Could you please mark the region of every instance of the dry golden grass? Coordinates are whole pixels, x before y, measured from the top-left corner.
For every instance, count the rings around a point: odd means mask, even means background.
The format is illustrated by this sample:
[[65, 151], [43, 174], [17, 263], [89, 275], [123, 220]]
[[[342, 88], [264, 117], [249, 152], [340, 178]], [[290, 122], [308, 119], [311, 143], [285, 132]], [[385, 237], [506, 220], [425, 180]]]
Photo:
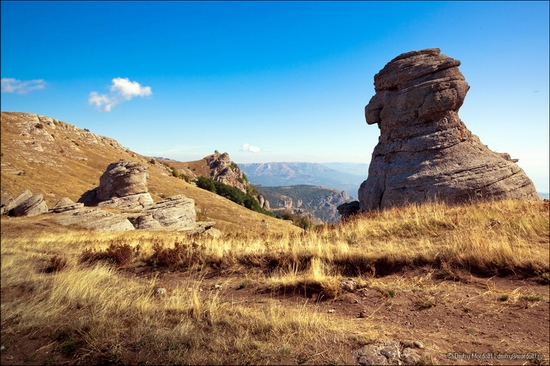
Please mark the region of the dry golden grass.
[[[352, 363], [348, 348], [377, 340], [383, 332], [374, 324], [356, 319], [335, 318], [315, 307], [305, 306], [310, 297], [323, 300], [338, 297], [340, 280], [352, 276], [361, 286], [378, 289], [389, 307], [394, 296], [407, 291], [420, 309], [425, 309], [450, 300], [449, 284], [425, 286], [425, 279], [378, 283], [380, 276], [398, 273], [405, 267], [429, 269], [430, 276], [458, 280], [465, 273], [487, 276], [515, 274], [548, 283], [550, 270], [549, 257], [549, 210], [547, 202], [502, 201], [459, 206], [436, 204], [400, 208], [354, 218], [343, 224], [300, 233], [280, 232], [226, 234], [220, 238], [188, 237], [180, 233], [146, 232], [103, 233], [55, 226], [48, 215], [31, 218], [3, 218], [1, 255], [2, 339], [6, 348], [39, 334], [54, 344], [60, 355], [70, 362], [181, 363], [195, 364], [212, 363]], [[221, 292], [204, 289], [204, 275], [208, 273], [231, 278], [245, 286], [249, 280], [257, 291], [305, 295], [304, 301], [285, 306], [275, 299], [260, 303], [232, 301]], [[156, 297], [157, 278], [153, 276], [145, 282], [133, 276], [135, 269], [179, 273], [181, 278], [164, 296]], [[502, 302], [532, 304], [542, 299], [540, 294], [508, 292], [496, 288], [488, 290], [495, 296], [508, 295]], [[116, 248], [132, 248], [121, 254], [128, 260], [114, 261]]]

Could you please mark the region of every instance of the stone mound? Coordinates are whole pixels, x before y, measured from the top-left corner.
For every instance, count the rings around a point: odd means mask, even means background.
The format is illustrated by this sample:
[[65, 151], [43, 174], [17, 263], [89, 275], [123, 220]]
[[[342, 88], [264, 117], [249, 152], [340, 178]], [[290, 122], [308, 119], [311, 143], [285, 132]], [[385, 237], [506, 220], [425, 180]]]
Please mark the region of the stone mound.
[[432, 200], [441, 200], [451, 203], [465, 202], [474, 199], [539, 199], [532, 181], [507, 153], [494, 153], [468, 130], [458, 116], [458, 110], [462, 105], [469, 87], [458, 67], [461, 62], [440, 53], [439, 49], [434, 48], [405, 53], [393, 59], [374, 77], [375, 94], [365, 108], [365, 115], [368, 125], [377, 124], [380, 129], [379, 141], [374, 149], [367, 179], [360, 187], [358, 193], [361, 210], [368, 211], [414, 203], [418, 204]]

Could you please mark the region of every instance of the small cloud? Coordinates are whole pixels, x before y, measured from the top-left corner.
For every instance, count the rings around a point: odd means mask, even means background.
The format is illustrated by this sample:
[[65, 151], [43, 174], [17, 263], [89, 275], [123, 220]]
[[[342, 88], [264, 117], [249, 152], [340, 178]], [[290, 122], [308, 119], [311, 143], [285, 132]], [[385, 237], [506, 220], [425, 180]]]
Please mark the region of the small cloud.
[[42, 79], [37, 79], [33, 80], [23, 81], [13, 78], [1, 78], [1, 93], [10, 93], [25, 94], [30, 92], [36, 90], [44, 89], [46, 82]]
[[114, 106], [122, 102], [131, 100], [134, 97], [138, 96], [143, 97], [152, 95], [152, 90], [149, 86], [144, 87], [135, 81], [131, 81], [127, 78], [114, 78], [110, 87], [110, 93], [104, 94], [99, 94], [94, 91], [90, 92], [88, 103], [91, 104], [95, 104], [99, 111], [110, 112]]
[[261, 150], [259, 147], [250, 145], [251, 144], [246, 143], [242, 145], [242, 147], [241, 151], [248, 151], [253, 153], [257, 153], [261, 151]]

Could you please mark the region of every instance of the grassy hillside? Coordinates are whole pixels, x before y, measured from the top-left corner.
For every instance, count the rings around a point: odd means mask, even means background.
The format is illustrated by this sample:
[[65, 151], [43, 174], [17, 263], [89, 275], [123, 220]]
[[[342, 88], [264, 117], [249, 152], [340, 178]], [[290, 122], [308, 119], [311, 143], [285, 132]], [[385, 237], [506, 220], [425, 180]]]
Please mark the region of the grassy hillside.
[[[195, 200], [196, 208], [201, 209], [200, 218], [216, 221], [216, 228], [229, 231], [250, 230], [263, 230], [262, 220], [267, 220], [273, 229], [296, 231], [300, 230], [284, 222], [253, 212], [214, 194], [205, 191], [172, 176], [171, 168], [159, 163], [152, 163], [151, 159], [125, 148], [113, 139], [96, 135], [92, 132], [80, 129], [70, 124], [47, 117], [24, 113], [10, 112], [1, 112], [1, 198], [14, 196], [29, 188], [33, 193], [42, 193], [49, 208], [63, 197], [68, 197], [76, 202], [85, 191], [98, 186], [100, 177], [110, 163], [123, 159], [139, 162], [148, 166], [149, 170], [148, 188], [155, 201], [178, 194], [183, 194]], [[200, 161], [195, 164], [201, 170]], [[168, 160], [167, 165], [176, 164]]]
[[[341, 224], [299, 234], [276, 232], [227, 234], [219, 238], [187, 238], [177, 233], [148, 232], [98, 233], [57, 227], [47, 215], [31, 218], [2, 218], [1, 250], [2, 280], [2, 364], [116, 363], [121, 364], [304, 364], [355, 364], [352, 352], [366, 344], [396, 339], [406, 346], [421, 340], [421, 364], [448, 364], [447, 352], [532, 352], [548, 360], [549, 207], [547, 202], [506, 201], [450, 207], [440, 204], [406, 207], [358, 217]], [[356, 282], [357, 290], [348, 293], [342, 286], [342, 280]], [[485, 364], [486, 360], [471, 360], [465, 363]]]

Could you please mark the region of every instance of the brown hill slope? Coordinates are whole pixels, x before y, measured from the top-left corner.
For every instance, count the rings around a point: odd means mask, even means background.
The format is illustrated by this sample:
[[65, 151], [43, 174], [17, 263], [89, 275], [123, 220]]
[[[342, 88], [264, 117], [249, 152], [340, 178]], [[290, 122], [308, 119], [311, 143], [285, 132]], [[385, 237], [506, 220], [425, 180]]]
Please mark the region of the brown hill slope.
[[148, 188], [155, 202], [164, 197], [182, 194], [194, 199], [201, 219], [213, 220], [217, 222], [216, 228], [224, 231], [255, 230], [264, 230], [261, 221], [268, 221], [272, 230], [291, 231], [300, 230], [285, 222], [251, 211], [226, 199], [196, 187], [172, 176], [170, 168], [162, 164], [152, 164], [151, 159], [129, 150], [112, 138], [104, 137], [52, 118], [29, 113], [13, 112], [1, 112], [1, 198], [17, 195], [26, 189], [30, 189], [34, 193], [41, 193], [50, 208], [62, 197], [69, 197], [76, 202], [83, 193], [99, 185], [99, 178], [108, 165], [120, 159], [125, 159], [147, 164], [149, 168]]

